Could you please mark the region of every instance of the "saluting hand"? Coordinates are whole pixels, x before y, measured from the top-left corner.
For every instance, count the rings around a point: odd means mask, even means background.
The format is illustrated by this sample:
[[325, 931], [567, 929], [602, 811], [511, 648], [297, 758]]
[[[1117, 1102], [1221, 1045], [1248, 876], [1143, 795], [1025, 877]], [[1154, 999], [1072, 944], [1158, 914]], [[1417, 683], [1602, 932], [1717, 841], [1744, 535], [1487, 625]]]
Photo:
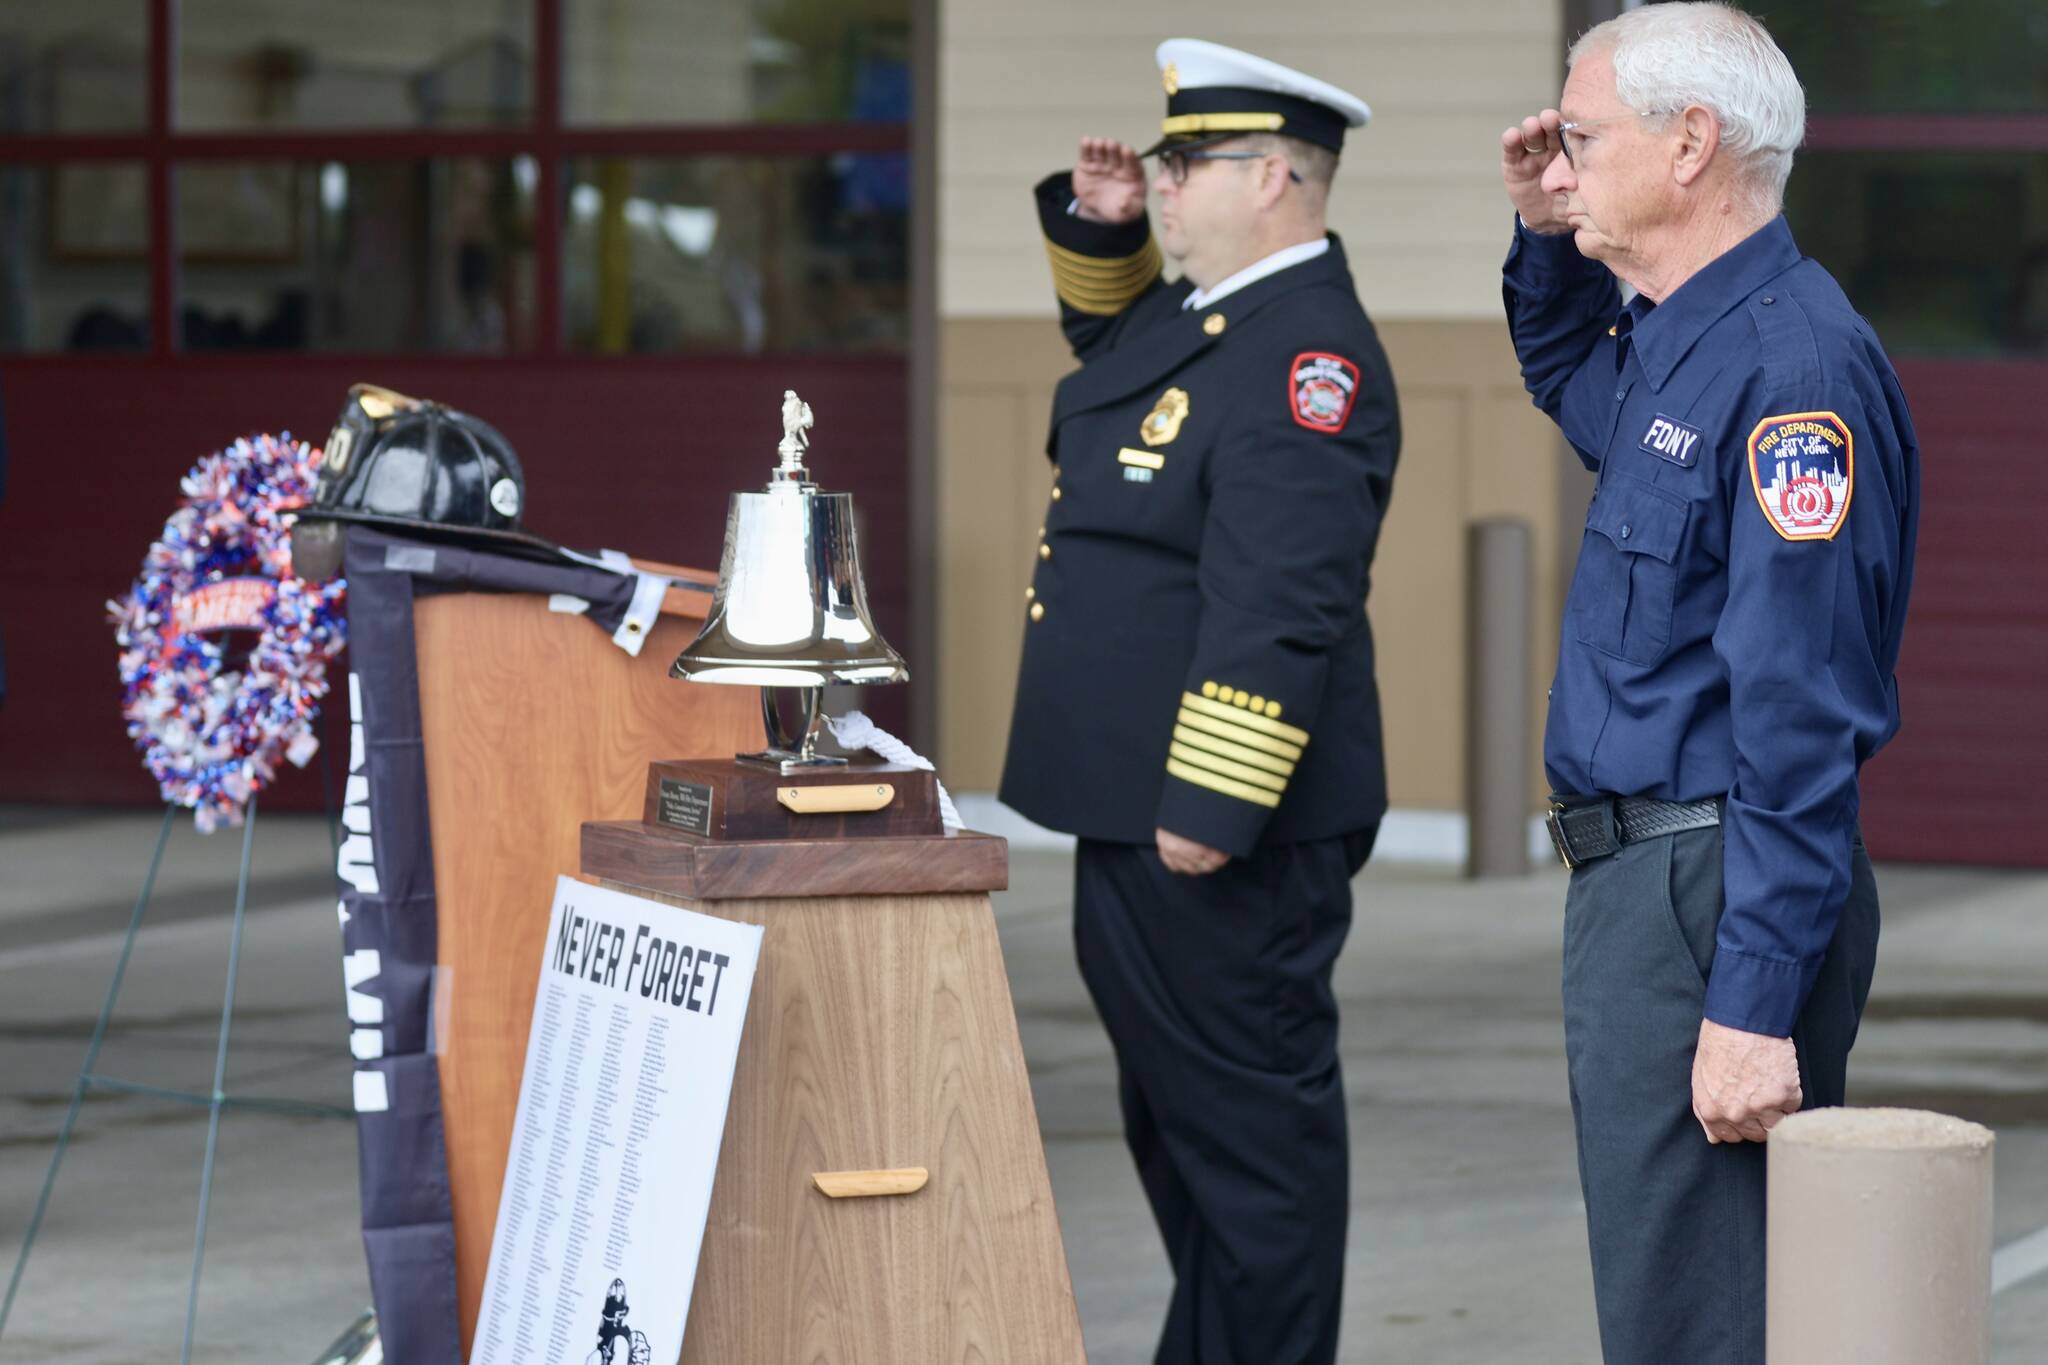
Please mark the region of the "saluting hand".
[[1505, 130], [1501, 136], [1503, 181], [1512, 204], [1530, 230], [1541, 234], [1558, 234], [1572, 230], [1560, 213], [1560, 197], [1542, 188], [1541, 181], [1546, 170], [1562, 150], [1559, 111], [1547, 108], [1539, 114], [1525, 118], [1517, 125]]
[[1711, 1143], [1766, 1140], [1768, 1132], [1786, 1116], [1799, 1110], [1803, 1101], [1795, 1044], [1790, 1039], [1746, 1032], [1702, 1020], [1692, 1077], [1692, 1109]]
[[1078, 205], [1077, 216], [1096, 223], [1122, 224], [1134, 221], [1145, 213], [1146, 182], [1141, 162], [1134, 148], [1112, 139], [1085, 137], [1080, 140], [1078, 157], [1070, 179]]
[[1219, 869], [1229, 861], [1230, 854], [1156, 826], [1155, 837], [1159, 856], [1163, 865], [1176, 874], [1193, 876], [1206, 875]]

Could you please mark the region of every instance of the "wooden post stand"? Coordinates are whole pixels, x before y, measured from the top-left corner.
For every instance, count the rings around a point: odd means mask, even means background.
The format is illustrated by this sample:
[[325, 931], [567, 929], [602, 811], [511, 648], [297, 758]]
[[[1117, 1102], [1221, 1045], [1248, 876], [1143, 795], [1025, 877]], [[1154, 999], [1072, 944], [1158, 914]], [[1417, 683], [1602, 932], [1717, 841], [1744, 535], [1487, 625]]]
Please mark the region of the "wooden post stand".
[[712, 841], [638, 821], [600, 821], [583, 826], [582, 873], [612, 887], [766, 928], [744, 1033], [682, 1357], [683, 1365], [817, 1361], [840, 1365], [947, 1365], [957, 1362], [1069, 1365], [1086, 1359], [988, 891], [1007, 886], [1006, 842], [983, 835]]

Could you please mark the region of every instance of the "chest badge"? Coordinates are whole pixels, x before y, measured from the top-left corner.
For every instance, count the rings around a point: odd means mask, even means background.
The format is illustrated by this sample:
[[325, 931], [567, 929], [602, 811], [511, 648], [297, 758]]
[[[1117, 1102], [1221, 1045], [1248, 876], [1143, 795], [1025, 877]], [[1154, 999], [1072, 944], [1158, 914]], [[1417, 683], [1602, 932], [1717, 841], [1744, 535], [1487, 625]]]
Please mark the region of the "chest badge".
[[1639, 443], [1640, 449], [1685, 468], [1696, 466], [1701, 435], [1699, 430], [1659, 412], [1648, 426]]
[[1141, 423], [1140, 437], [1146, 446], [1157, 446], [1169, 443], [1177, 437], [1189, 411], [1189, 397], [1185, 390], [1175, 387], [1166, 391]]

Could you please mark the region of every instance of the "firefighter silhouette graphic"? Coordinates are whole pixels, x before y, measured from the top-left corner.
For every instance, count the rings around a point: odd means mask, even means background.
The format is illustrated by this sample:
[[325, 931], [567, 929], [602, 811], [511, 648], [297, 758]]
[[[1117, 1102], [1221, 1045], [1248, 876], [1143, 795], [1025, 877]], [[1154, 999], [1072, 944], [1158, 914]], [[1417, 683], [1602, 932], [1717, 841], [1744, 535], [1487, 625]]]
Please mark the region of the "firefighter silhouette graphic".
[[608, 1288], [599, 1323], [597, 1347], [586, 1359], [583, 1365], [651, 1365], [651, 1348], [645, 1334], [629, 1329], [626, 1321], [628, 1310], [625, 1286], [622, 1279], [614, 1279]]

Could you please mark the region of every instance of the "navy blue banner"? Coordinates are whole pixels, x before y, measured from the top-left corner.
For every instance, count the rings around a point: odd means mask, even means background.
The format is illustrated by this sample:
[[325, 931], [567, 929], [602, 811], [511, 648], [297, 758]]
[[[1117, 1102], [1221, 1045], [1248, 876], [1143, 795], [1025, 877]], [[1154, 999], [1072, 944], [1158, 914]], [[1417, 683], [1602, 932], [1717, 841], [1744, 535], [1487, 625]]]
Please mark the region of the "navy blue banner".
[[462, 1365], [453, 1224], [438, 1072], [430, 1037], [437, 946], [435, 885], [412, 607], [417, 596], [438, 592], [521, 592], [577, 599], [593, 624], [636, 651], [659, 599], [659, 582], [509, 545], [504, 553], [351, 527], [346, 542], [350, 644], [350, 753], [343, 809], [344, 834], [337, 863], [340, 920], [358, 1128], [364, 1245], [387, 1365]]

